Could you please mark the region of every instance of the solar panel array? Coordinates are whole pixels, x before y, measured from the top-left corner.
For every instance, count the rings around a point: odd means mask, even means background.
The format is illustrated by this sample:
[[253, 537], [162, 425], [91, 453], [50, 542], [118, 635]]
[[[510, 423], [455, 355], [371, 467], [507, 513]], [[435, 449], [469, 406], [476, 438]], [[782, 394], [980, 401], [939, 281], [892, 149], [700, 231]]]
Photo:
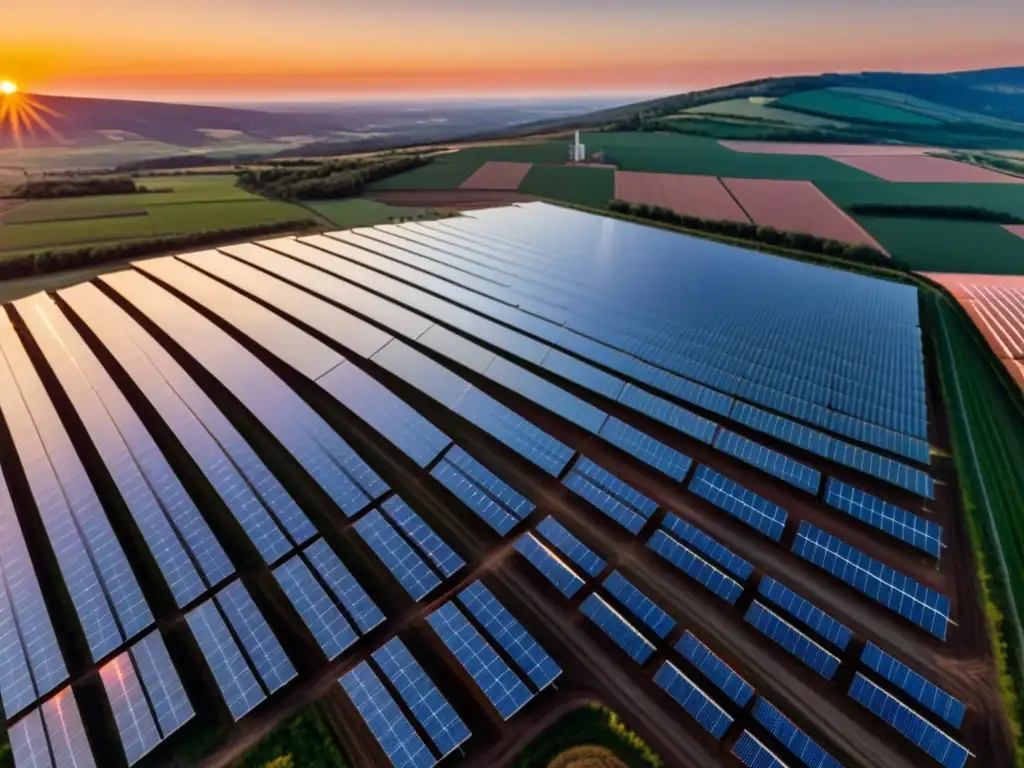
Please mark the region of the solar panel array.
[[502, 536], [506, 535], [519, 521], [526, 518], [535, 509], [535, 505], [490, 471], [458, 446], [453, 446], [430, 473], [471, 510]]
[[940, 555], [942, 544], [942, 528], [936, 523], [926, 520], [899, 507], [835, 479], [829, 478], [826, 486], [825, 499], [826, 503], [869, 525], [911, 545], [935, 557]]
[[638, 533], [657, 508], [656, 503], [649, 499], [603, 468], [585, 457], [580, 457], [562, 482], [565, 486], [633, 534]]
[[852, 630], [823, 611], [804, 598], [798, 595], [780, 582], [770, 577], [764, 577], [759, 586], [759, 592], [761, 596], [794, 617], [817, 635], [838, 648], [845, 650], [852, 636]]
[[723, 429], [716, 436], [714, 446], [719, 450], [809, 493], [816, 494], [820, 484], [820, 473], [815, 470], [780, 453], [730, 431]]
[[906, 693], [913, 699], [954, 727], [959, 728], [962, 724], [966, 709], [964, 704], [911, 669], [884, 651], [873, 643], [868, 642], [861, 654], [861, 662]]
[[553, 585], [566, 597], [572, 597], [582, 587], [584, 583], [577, 573], [550, 549], [530, 533], [526, 533], [515, 542], [515, 549], [527, 560]]
[[677, 538], [697, 550], [741, 580], [746, 580], [753, 571], [753, 567], [750, 563], [736, 555], [717, 541], [672, 513], [668, 513], [661, 524]]
[[441, 584], [442, 579], [398, 532], [378, 510], [373, 510], [356, 521], [354, 526], [355, 530], [413, 599], [419, 601]]
[[675, 649], [715, 686], [741, 707], [745, 707], [754, 694], [753, 688], [708, 647], [694, 636], [691, 632], [687, 631], [675, 645]]
[[605, 562], [564, 526], [549, 515], [536, 526], [535, 531], [560, 552], [567, 557], [589, 576], [596, 577], [605, 567]]
[[841, 764], [825, 751], [777, 708], [761, 696], [757, 698], [752, 711], [755, 720], [767, 729], [770, 734], [782, 744], [803, 764], [811, 768], [842, 768]]
[[15, 768], [63, 768], [68, 765], [77, 768], [96, 768], [96, 762], [85, 731], [75, 696], [71, 687], [66, 687], [37, 708], [30, 711], [7, 730]]
[[747, 731], [743, 731], [732, 748], [731, 753], [745, 765], [751, 768], [786, 768], [785, 764], [765, 746]]
[[618, 571], [614, 571], [605, 578], [603, 585], [606, 591], [659, 637], [665, 639], [677, 623], [661, 608], [631, 583]]
[[648, 541], [648, 547], [689, 576], [700, 583], [712, 593], [732, 604], [738, 600], [744, 588], [737, 582], [680, 543], [662, 530], [657, 530]]
[[838, 668], [840, 660], [794, 627], [755, 600], [748, 609], [745, 615], [745, 620], [824, 678], [831, 679]]
[[654, 645], [649, 641], [599, 595], [592, 593], [581, 603], [580, 610], [635, 661], [642, 664], [656, 651]]
[[764, 535], [776, 541], [780, 540], [785, 529], [788, 512], [701, 463], [695, 472], [689, 486], [690, 490]]
[[670, 662], [664, 662], [655, 675], [654, 682], [663, 689], [692, 717], [717, 740], [721, 740], [732, 723], [732, 718], [704, 692], [690, 681], [681, 671]]

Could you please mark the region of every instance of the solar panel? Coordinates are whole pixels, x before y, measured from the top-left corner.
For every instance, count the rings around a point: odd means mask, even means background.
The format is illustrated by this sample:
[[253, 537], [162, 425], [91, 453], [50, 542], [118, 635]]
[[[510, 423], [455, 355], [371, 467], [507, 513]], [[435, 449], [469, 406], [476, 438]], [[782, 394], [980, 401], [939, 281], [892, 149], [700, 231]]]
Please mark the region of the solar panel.
[[665, 639], [675, 626], [676, 622], [664, 610], [645, 595], [631, 583], [618, 571], [614, 571], [604, 579], [603, 586], [613, 597], [659, 637]]
[[139, 675], [160, 732], [164, 739], [177, 730], [192, 718], [195, 714], [165, 645], [162, 637], [158, 631], [154, 631], [131, 647], [129, 651]]
[[274, 576], [329, 660], [337, 658], [358, 639], [357, 633], [315, 577], [300, 556], [296, 555], [273, 570]]
[[751, 768], [787, 768], [785, 764], [752, 735], [748, 731], [744, 730], [739, 738], [732, 747], [731, 753], [745, 765]]
[[647, 546], [669, 562], [700, 583], [714, 594], [732, 604], [738, 600], [744, 588], [738, 583], [688, 549], [661, 529], [652, 534]]
[[[36, 709], [30, 711], [8, 729], [8, 736], [15, 768], [53, 768], [53, 759], [51, 755], [41, 709]], [[84, 764], [94, 768], [95, 763], [91, 761], [91, 751], [88, 755], [90, 762]]]
[[637, 663], [642, 664], [654, 653], [655, 647], [625, 619], [597, 594], [592, 592], [581, 604], [580, 610], [600, 628]]
[[296, 671], [270, 627], [241, 581], [236, 580], [220, 591], [215, 598], [217, 602], [242, 645], [269, 694], [275, 692], [297, 676]]
[[419, 601], [440, 584], [441, 580], [383, 516], [379, 511], [373, 510], [354, 523], [355, 530], [413, 599]]
[[512, 671], [491, 646], [468, 621], [455, 605], [449, 601], [427, 616], [427, 621], [438, 636], [480, 688], [504, 720], [509, 719], [534, 696], [519, 677]]
[[709, 648], [688, 630], [675, 645], [675, 649], [715, 686], [725, 693], [728, 697], [741, 707], [745, 707], [754, 693], [753, 688]]
[[537, 524], [535, 529], [541, 536], [590, 576], [595, 577], [604, 569], [605, 563], [602, 559], [559, 522], [550, 515]]
[[849, 690], [849, 696], [887, 723], [941, 764], [947, 768], [961, 768], [966, 763], [969, 752], [964, 747], [857, 672]]
[[524, 519], [535, 509], [534, 505], [483, 466], [458, 446], [453, 446], [438, 465], [430, 473], [468, 507], [502, 536], [514, 527], [520, 519]]
[[690, 458], [614, 417], [609, 417], [598, 434], [608, 442], [672, 478], [681, 482], [685, 476], [692, 462]]
[[855, 549], [848, 544], [806, 522], [801, 522], [792, 548], [796, 554], [850, 585], [862, 593], [888, 607], [941, 639], [945, 639], [949, 617], [949, 599]]
[[550, 582], [567, 598], [571, 598], [584, 584], [583, 580], [567, 565], [548, 548], [537, 540], [531, 533], [526, 533], [517, 540], [514, 547], [522, 555]]
[[962, 724], [966, 709], [964, 704], [914, 671], [870, 641], [865, 647], [861, 655], [861, 662], [904, 691], [913, 699], [954, 727], [959, 728]]
[[373, 658], [417, 719], [421, 723], [442, 757], [449, 754], [470, 737], [470, 731], [434, 683], [399, 638], [395, 637], [372, 653]]
[[541, 364], [543, 368], [613, 400], [618, 398], [625, 385], [621, 379], [605, 372], [575, 357], [569, 355], [557, 349], [549, 348]]
[[834, 478], [829, 478], [826, 487], [825, 499], [826, 503], [869, 525], [911, 545], [935, 557], [940, 555], [942, 544], [942, 528], [936, 523], [926, 520], [899, 507], [839, 481]]
[[590, 503], [603, 513], [634, 534], [638, 533], [657, 508], [656, 503], [644, 496], [615, 476], [585, 457], [580, 457], [569, 474], [563, 480], [563, 484], [579, 496]]
[[680, 540], [696, 549], [741, 580], [746, 580], [753, 571], [753, 566], [747, 561], [733, 553], [719, 542], [683, 520], [673, 513], [668, 513], [664, 519], [662, 525]]
[[99, 672], [112, 712], [127, 763], [132, 766], [157, 746], [163, 739], [147, 700], [139, 676], [128, 652], [124, 652], [100, 667]]
[[7, 734], [10, 742], [10, 751], [15, 768], [62, 768], [67, 765], [76, 768], [97, 768], [83, 725], [76, 700], [71, 688], [66, 687], [38, 708], [32, 710], [8, 728]]
[[781, 539], [788, 517], [788, 512], [713, 470], [706, 465], [700, 464], [695, 472], [689, 486], [690, 491], [710, 502], [761, 533], [776, 541]]
[[772, 704], [760, 696], [753, 707], [753, 716], [762, 725], [804, 765], [810, 768], [842, 768], [841, 764], [825, 751]]
[[790, 614], [820, 637], [833, 645], [845, 650], [852, 636], [852, 631], [804, 598], [798, 595], [787, 587], [774, 579], [766, 576], [762, 579], [758, 592], [766, 599]]
[[744, 618], [749, 623], [824, 678], [831, 680], [839, 666], [840, 660], [788, 623], [755, 600], [748, 609]]
[[710, 444], [718, 427], [716, 423], [697, 415], [690, 411], [633, 385], [627, 385], [618, 399], [621, 403], [677, 430], [682, 433], [706, 443]]
[[707, 731], [717, 740], [721, 740], [732, 724], [732, 718], [677, 668], [670, 662], [664, 662], [655, 675], [654, 682], [663, 689], [689, 714]]
[[459, 593], [458, 598], [483, 627], [502, 647], [539, 690], [549, 686], [561, 673], [561, 669], [540, 645], [480, 581], [475, 581]]
[[816, 494], [820, 483], [820, 476], [819, 472], [784, 455], [730, 431], [722, 429], [715, 439], [713, 447], [809, 493]]
[[395, 768], [431, 768], [437, 761], [392, 697], [365, 660], [340, 678], [339, 682], [384, 752]]
[[450, 577], [466, 564], [437, 533], [421, 518], [417, 515], [401, 497], [395, 496], [382, 503], [381, 508], [386, 516], [399, 528], [434, 565], [444, 578]]
[[385, 616], [369, 595], [345, 566], [337, 555], [323, 539], [318, 539], [305, 550], [305, 556], [345, 609], [361, 632], [365, 634], [385, 620]]

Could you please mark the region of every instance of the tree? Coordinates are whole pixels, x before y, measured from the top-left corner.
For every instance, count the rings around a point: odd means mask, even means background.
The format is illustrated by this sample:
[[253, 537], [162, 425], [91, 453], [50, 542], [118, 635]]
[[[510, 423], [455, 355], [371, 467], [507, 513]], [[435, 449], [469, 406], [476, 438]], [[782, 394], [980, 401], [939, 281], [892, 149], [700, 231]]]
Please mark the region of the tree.
[[296, 768], [292, 757], [289, 753], [285, 755], [282, 755], [272, 760], [263, 767], [265, 768]]

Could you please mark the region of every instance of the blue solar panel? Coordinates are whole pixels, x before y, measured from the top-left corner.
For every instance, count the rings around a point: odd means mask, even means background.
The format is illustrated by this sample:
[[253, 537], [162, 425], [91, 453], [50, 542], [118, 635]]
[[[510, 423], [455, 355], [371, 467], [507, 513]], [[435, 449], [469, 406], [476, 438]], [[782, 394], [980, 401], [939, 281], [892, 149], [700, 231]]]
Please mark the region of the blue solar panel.
[[688, 410], [632, 385], [628, 385], [619, 398], [620, 402], [685, 434], [706, 443], [710, 444], [718, 427], [717, 424]]
[[758, 697], [753, 709], [753, 716], [762, 725], [782, 744], [808, 768], [842, 768], [841, 764], [825, 751], [781, 712], [763, 697]]
[[309, 546], [304, 553], [306, 557], [334, 595], [341, 603], [360, 631], [365, 634], [385, 620], [384, 615], [360, 584], [351, 574], [325, 540], [319, 539]]
[[448, 602], [427, 616], [428, 623], [491, 702], [503, 719], [507, 720], [526, 704], [534, 696], [519, 677], [513, 672], [492, 647], [467, 620], [453, 602]]
[[747, 731], [743, 731], [741, 735], [732, 748], [731, 753], [749, 768], [788, 768], [785, 764], [759, 741]]
[[888, 502], [839, 481], [834, 478], [829, 478], [826, 487], [825, 502], [830, 505], [873, 527], [883, 531], [935, 557], [939, 556], [942, 544], [942, 527], [935, 523], [924, 519]]
[[464, 566], [464, 562], [438, 534], [409, 507], [407, 503], [398, 496], [393, 496], [380, 506], [387, 516], [430, 560], [445, 578], [451, 576]]
[[654, 653], [655, 647], [624, 618], [596, 593], [592, 593], [581, 603], [580, 610], [600, 628], [637, 663], [642, 664]]
[[801, 522], [793, 547], [795, 553], [845, 582], [869, 597], [888, 607], [941, 639], [945, 639], [949, 618], [949, 599], [855, 549], [848, 544], [806, 522]]
[[659, 530], [652, 535], [647, 546], [688, 575], [702, 584], [710, 591], [733, 605], [743, 592], [743, 587], [738, 583], [688, 549], [663, 531]]
[[745, 620], [824, 678], [831, 679], [838, 668], [840, 660], [795, 628], [759, 603], [754, 601], [745, 614]]
[[919, 703], [954, 727], [959, 728], [962, 724], [966, 709], [964, 704], [873, 644], [868, 642], [861, 655], [861, 662], [908, 694], [911, 698]]
[[852, 636], [852, 631], [804, 598], [800, 596], [781, 583], [770, 577], [763, 577], [758, 591], [766, 599], [793, 616], [820, 637], [841, 649], [845, 650]]
[[[527, 518], [535, 509], [535, 505], [490, 471], [458, 446], [454, 446], [446, 455], [433, 474], [475, 512], [486, 520], [501, 514], [499, 520], [510, 519], [510, 523], [494, 524], [495, 529], [506, 526], [505, 530], [498, 530], [503, 536], [518, 520]], [[437, 471], [447, 464], [448, 475]]]
[[564, 526], [549, 515], [538, 524], [535, 529], [543, 538], [590, 576], [595, 578], [605, 567], [605, 562], [599, 557]]
[[893, 697], [858, 673], [855, 677], [849, 691], [849, 696], [890, 725], [940, 763], [947, 768], [961, 768], [966, 762], [969, 754], [965, 748]]
[[250, 660], [269, 693], [275, 692], [297, 676], [296, 671], [270, 627], [241, 581], [237, 580], [220, 591], [215, 599], [247, 652]]
[[435, 758], [390, 694], [370, 667], [368, 663], [364, 661], [340, 678], [339, 682], [384, 752], [395, 768], [430, 768], [437, 763]]
[[75, 697], [70, 687], [66, 687], [39, 708], [32, 710], [8, 728], [10, 747], [8, 762], [13, 757], [14, 768], [62, 768], [67, 765], [76, 768], [97, 768], [84, 727]]
[[780, 540], [788, 518], [788, 512], [713, 470], [706, 465], [700, 464], [695, 472], [689, 486], [690, 491], [712, 503], [751, 527], [776, 541]]
[[471, 736], [468, 728], [430, 678], [399, 638], [395, 637], [372, 654], [373, 658], [396, 689], [415, 717], [423, 726], [442, 757], [446, 756]]
[[413, 599], [419, 601], [440, 584], [441, 580], [424, 561], [388, 522], [379, 511], [373, 510], [353, 524], [356, 531]]
[[563, 481], [564, 485], [632, 533], [637, 534], [657, 508], [656, 503], [644, 496], [612, 474], [588, 459], [581, 457]]
[[691, 633], [687, 631], [675, 645], [675, 649], [706, 677], [711, 683], [724, 692], [727, 696], [741, 707], [745, 707], [754, 693], [753, 688], [719, 657]]
[[554, 373], [611, 399], [617, 399], [621, 393], [625, 384], [620, 378], [610, 375], [591, 365], [556, 349], [550, 349], [542, 361], [542, 367]]
[[494, 596], [480, 581], [476, 581], [460, 592], [459, 599], [483, 627], [502, 647], [539, 690], [551, 684], [561, 673], [561, 669], [520, 623]]
[[566, 597], [572, 597], [584, 584], [583, 580], [564, 562], [549, 549], [538, 541], [531, 533], [526, 533], [515, 542], [515, 549], [522, 555]]
[[732, 718], [719, 706], [670, 662], [664, 662], [655, 675], [654, 681], [671, 696], [690, 715], [717, 740], [721, 740], [732, 724]]
[[129, 654], [124, 651], [99, 669], [99, 674], [108, 699], [126, 761], [132, 766], [159, 745], [163, 738], [158, 728], [153, 711], [150, 707], [138, 672]]
[[131, 647], [129, 651], [147, 695], [150, 708], [155, 716], [156, 722], [161, 734], [165, 738], [189, 721], [195, 714], [163, 639], [158, 631], [154, 631]]
[[930, 463], [930, 446], [926, 440], [913, 438], [899, 432], [878, 426], [839, 412], [830, 412], [826, 423], [822, 425], [837, 433], [925, 464]]
[[692, 460], [678, 451], [669, 447], [631, 426], [613, 417], [609, 417], [598, 434], [608, 442], [647, 464], [678, 481], [682, 481], [690, 467]]
[[660, 638], [665, 639], [675, 626], [676, 622], [661, 608], [639, 590], [617, 571], [613, 571], [603, 582], [604, 588], [643, 623], [651, 629]]
[[358, 639], [357, 633], [315, 577], [300, 556], [296, 555], [273, 570], [276, 579], [328, 659], [333, 660], [339, 656]]
[[753, 571], [753, 567], [750, 563], [736, 555], [717, 541], [672, 513], [668, 513], [663, 520], [663, 526], [674, 534], [676, 538], [688, 544], [728, 571], [741, 580], [746, 580]]
[[819, 472], [784, 455], [723, 428], [715, 439], [714, 447], [796, 487], [813, 494], [817, 493], [820, 482]]

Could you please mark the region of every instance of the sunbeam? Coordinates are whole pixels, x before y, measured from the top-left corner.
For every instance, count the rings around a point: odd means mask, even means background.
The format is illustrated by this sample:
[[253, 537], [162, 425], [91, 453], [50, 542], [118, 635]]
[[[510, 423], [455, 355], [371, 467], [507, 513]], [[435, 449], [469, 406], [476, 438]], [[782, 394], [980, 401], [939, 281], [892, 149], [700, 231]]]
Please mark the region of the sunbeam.
[[9, 134], [16, 148], [22, 149], [26, 135], [33, 136], [38, 128], [53, 138], [58, 140], [62, 137], [45, 116], [60, 117], [57, 112], [34, 99], [29, 95], [20, 91], [14, 82], [3, 79], [0, 83], [0, 147], [4, 144], [5, 135]]

